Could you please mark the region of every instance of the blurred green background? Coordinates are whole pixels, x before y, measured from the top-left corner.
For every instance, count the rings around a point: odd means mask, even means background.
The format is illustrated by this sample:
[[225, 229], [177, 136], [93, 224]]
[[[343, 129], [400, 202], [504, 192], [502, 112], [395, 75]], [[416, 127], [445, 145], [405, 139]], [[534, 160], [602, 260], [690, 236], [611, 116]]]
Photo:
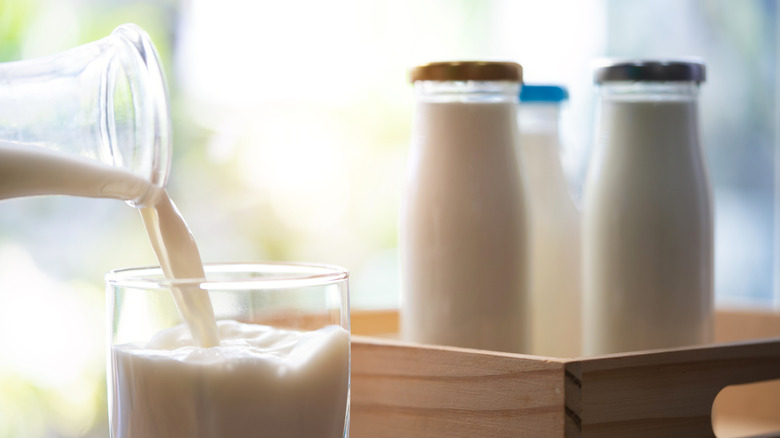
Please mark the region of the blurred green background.
[[[147, 30], [160, 52], [169, 82], [174, 123], [174, 152], [169, 191], [193, 230], [205, 261], [286, 260], [340, 264], [350, 269], [353, 308], [398, 307], [397, 219], [414, 101], [406, 72], [415, 65], [436, 60], [471, 59], [514, 60], [524, 65], [528, 83], [555, 83], [568, 86], [571, 97], [563, 120], [565, 146], [561, 152], [574, 197], [579, 198], [591, 142], [595, 93], [590, 74], [592, 60], [602, 56], [637, 57], [702, 56], [708, 64], [708, 80], [702, 90], [702, 131], [716, 196], [717, 297], [719, 306], [777, 307], [775, 229], [778, 104], [778, 13], [775, 0], [673, 0], [554, 0], [543, 2], [527, 0], [334, 0], [246, 1], [236, 0], [0, 0], [0, 62], [44, 56], [104, 37], [121, 23], [134, 22]], [[106, 437], [104, 272], [112, 268], [156, 263], [137, 212], [119, 201], [50, 197], [0, 202], [0, 438]]]

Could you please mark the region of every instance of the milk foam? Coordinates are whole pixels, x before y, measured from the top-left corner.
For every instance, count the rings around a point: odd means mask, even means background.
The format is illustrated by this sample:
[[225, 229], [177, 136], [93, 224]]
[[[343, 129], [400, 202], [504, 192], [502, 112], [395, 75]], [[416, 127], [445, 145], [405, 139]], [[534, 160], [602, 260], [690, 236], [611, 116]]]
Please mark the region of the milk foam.
[[349, 370], [349, 332], [338, 326], [329, 326], [313, 332], [302, 332], [228, 321], [219, 321], [218, 326], [221, 345], [209, 348], [195, 347], [188, 329], [182, 325], [158, 333], [144, 346], [130, 344], [114, 346], [111, 353], [115, 376], [113, 380], [113, 438], [241, 438], [249, 436], [296, 438], [342, 438], [347, 405]]

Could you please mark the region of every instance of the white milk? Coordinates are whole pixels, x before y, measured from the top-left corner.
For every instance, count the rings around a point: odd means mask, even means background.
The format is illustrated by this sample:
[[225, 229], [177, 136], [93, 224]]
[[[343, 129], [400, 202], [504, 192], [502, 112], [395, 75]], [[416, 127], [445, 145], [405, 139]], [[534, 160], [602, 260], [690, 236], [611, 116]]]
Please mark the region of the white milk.
[[158, 194], [159, 189], [140, 177], [124, 169], [101, 164], [97, 161], [78, 157], [33, 145], [0, 140], [0, 200], [17, 197], [45, 195], [68, 195], [97, 198], [111, 198], [123, 200], [139, 200], [153, 202]]
[[695, 97], [666, 97], [648, 101], [642, 98], [605, 96], [601, 107], [599, 132], [585, 190], [583, 247], [584, 255], [584, 306], [585, 354], [596, 354], [680, 346], [709, 342], [712, 338], [713, 250], [712, 242], [713, 224], [711, 193], [698, 136], [697, 107]]
[[403, 297], [401, 319], [401, 334], [404, 339], [417, 342], [513, 352], [527, 352], [526, 295], [527, 290], [526, 229], [524, 195], [517, 167], [516, 149], [517, 135], [516, 101], [485, 102], [421, 101], [417, 105], [414, 133], [410, 154], [405, 201], [402, 209], [400, 238]]
[[[205, 278], [204, 272], [198, 249], [192, 234], [167, 193], [163, 193], [155, 207], [145, 207], [140, 210], [149, 238], [166, 278], [171, 279], [190, 279]], [[179, 312], [191, 331], [198, 346], [209, 347], [219, 345], [220, 341], [217, 332], [213, 308], [207, 292], [195, 286], [170, 287]]]
[[580, 215], [570, 196], [559, 156], [560, 145], [558, 128], [559, 104], [533, 102], [520, 104], [521, 165], [528, 193], [529, 218], [533, 232], [530, 237], [530, 260], [531, 272], [530, 301], [532, 329], [531, 334], [531, 353], [539, 355], [561, 357], [574, 357], [580, 355], [582, 334], [581, 317]]
[[112, 351], [115, 370], [113, 416], [115, 420], [112, 436], [116, 438], [241, 438], [258, 436], [280, 438], [339, 438], [343, 436], [347, 402], [349, 370], [349, 333], [341, 327], [332, 326], [313, 332], [298, 332], [275, 329], [265, 326], [241, 324], [234, 321], [219, 321], [219, 330], [222, 346], [208, 348], [194, 347], [186, 329], [180, 326], [158, 333], [146, 346], [126, 345], [115, 346]]

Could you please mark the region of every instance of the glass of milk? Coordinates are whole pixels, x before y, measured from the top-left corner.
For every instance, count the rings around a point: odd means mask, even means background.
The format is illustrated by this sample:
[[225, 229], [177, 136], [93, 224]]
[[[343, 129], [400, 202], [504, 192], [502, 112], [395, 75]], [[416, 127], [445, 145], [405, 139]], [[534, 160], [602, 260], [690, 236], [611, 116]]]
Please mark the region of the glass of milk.
[[0, 182], [12, 181], [12, 185], [0, 184], [0, 198], [53, 194], [119, 198], [135, 206], [152, 205], [167, 180], [171, 145], [169, 104], [165, 76], [156, 50], [148, 35], [136, 25], [126, 24], [118, 27], [105, 38], [47, 57], [0, 63], [0, 162], [4, 163], [0, 177]]
[[[108, 380], [110, 429], [112, 438], [234, 438], [256, 436], [300, 438], [348, 438], [350, 381], [350, 327], [347, 270], [320, 264], [204, 264], [206, 278], [168, 281], [159, 268], [135, 268], [110, 271], [107, 276], [109, 329]], [[170, 290], [174, 287], [184, 290], [195, 286], [209, 294], [217, 321], [220, 345], [206, 348], [196, 347], [189, 331], [180, 316]]]

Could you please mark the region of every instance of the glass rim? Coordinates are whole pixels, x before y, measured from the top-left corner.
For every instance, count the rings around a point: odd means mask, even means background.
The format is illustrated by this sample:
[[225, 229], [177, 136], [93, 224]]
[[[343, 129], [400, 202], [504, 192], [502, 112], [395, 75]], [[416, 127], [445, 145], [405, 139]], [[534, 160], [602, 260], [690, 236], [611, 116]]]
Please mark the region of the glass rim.
[[[336, 265], [313, 263], [260, 261], [262, 262], [220, 262], [203, 264], [205, 273], [223, 273], [236, 274], [230, 278], [209, 279], [209, 277], [168, 279], [164, 277], [161, 267], [156, 265], [119, 268], [110, 270], [105, 275], [106, 284], [110, 286], [143, 289], [158, 289], [197, 284], [199, 288], [206, 290], [278, 289], [334, 284], [349, 279], [349, 271], [345, 268]], [[271, 274], [263, 276], [251, 276], [258, 273]]]

